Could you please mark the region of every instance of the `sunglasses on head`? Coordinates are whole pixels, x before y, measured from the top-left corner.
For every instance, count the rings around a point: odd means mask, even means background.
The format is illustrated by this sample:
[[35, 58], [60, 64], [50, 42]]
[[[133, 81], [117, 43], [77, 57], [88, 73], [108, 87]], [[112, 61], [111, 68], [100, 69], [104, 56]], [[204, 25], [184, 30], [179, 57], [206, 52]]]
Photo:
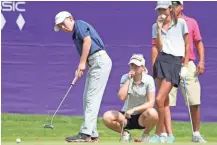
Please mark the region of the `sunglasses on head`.
[[[144, 59], [143, 55], [138, 53], [134, 53], [132, 58], [131, 59], [131, 60], [134, 59], [141, 61]], [[136, 57], [136, 55], [138, 56], [140, 57]]]
[[178, 1], [172, 1], [172, 5], [174, 6], [178, 6], [182, 4]]

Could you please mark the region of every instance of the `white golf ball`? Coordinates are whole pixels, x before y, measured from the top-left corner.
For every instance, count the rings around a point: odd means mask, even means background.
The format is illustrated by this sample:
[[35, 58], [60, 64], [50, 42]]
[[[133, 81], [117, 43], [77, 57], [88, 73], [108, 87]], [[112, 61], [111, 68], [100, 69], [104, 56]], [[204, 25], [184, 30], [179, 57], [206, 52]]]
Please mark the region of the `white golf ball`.
[[17, 138], [16, 141], [17, 143], [21, 143], [21, 139], [19, 138]]
[[166, 15], [162, 14], [161, 17], [163, 20], [166, 18]]

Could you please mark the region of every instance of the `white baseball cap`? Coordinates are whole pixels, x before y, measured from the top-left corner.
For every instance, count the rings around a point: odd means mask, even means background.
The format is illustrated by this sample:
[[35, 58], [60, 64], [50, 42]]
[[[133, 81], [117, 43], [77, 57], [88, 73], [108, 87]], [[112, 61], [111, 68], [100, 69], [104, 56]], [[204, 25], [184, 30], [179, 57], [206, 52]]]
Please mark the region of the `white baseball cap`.
[[157, 4], [155, 10], [159, 9], [160, 8], [166, 9], [169, 8], [170, 5], [171, 7], [172, 3], [171, 1], [157, 1]]
[[133, 54], [132, 57], [131, 57], [129, 62], [128, 65], [133, 64], [137, 65], [138, 66], [144, 66], [145, 68], [145, 60], [142, 54]]
[[65, 11], [63, 11], [59, 12], [58, 14], [56, 14], [55, 18], [55, 22], [54, 31], [56, 31], [56, 32], [60, 30], [60, 29], [57, 25], [61, 23], [68, 17], [72, 16], [69, 12]]

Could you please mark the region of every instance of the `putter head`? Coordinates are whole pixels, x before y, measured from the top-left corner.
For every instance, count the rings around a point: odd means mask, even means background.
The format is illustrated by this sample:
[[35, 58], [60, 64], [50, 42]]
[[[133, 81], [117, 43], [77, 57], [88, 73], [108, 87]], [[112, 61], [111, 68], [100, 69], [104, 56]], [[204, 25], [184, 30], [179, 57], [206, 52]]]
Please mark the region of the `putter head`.
[[45, 123], [44, 128], [48, 128], [53, 129], [55, 127], [51, 124], [46, 124]]

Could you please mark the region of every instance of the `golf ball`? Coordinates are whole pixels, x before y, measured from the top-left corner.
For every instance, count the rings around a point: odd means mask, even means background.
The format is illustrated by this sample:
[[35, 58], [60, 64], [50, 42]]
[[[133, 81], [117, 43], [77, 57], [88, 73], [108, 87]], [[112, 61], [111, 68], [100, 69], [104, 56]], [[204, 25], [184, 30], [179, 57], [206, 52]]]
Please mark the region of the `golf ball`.
[[166, 18], [166, 15], [162, 14], [161, 17], [163, 20]]
[[21, 143], [21, 139], [19, 138], [17, 138], [16, 141], [17, 143]]

